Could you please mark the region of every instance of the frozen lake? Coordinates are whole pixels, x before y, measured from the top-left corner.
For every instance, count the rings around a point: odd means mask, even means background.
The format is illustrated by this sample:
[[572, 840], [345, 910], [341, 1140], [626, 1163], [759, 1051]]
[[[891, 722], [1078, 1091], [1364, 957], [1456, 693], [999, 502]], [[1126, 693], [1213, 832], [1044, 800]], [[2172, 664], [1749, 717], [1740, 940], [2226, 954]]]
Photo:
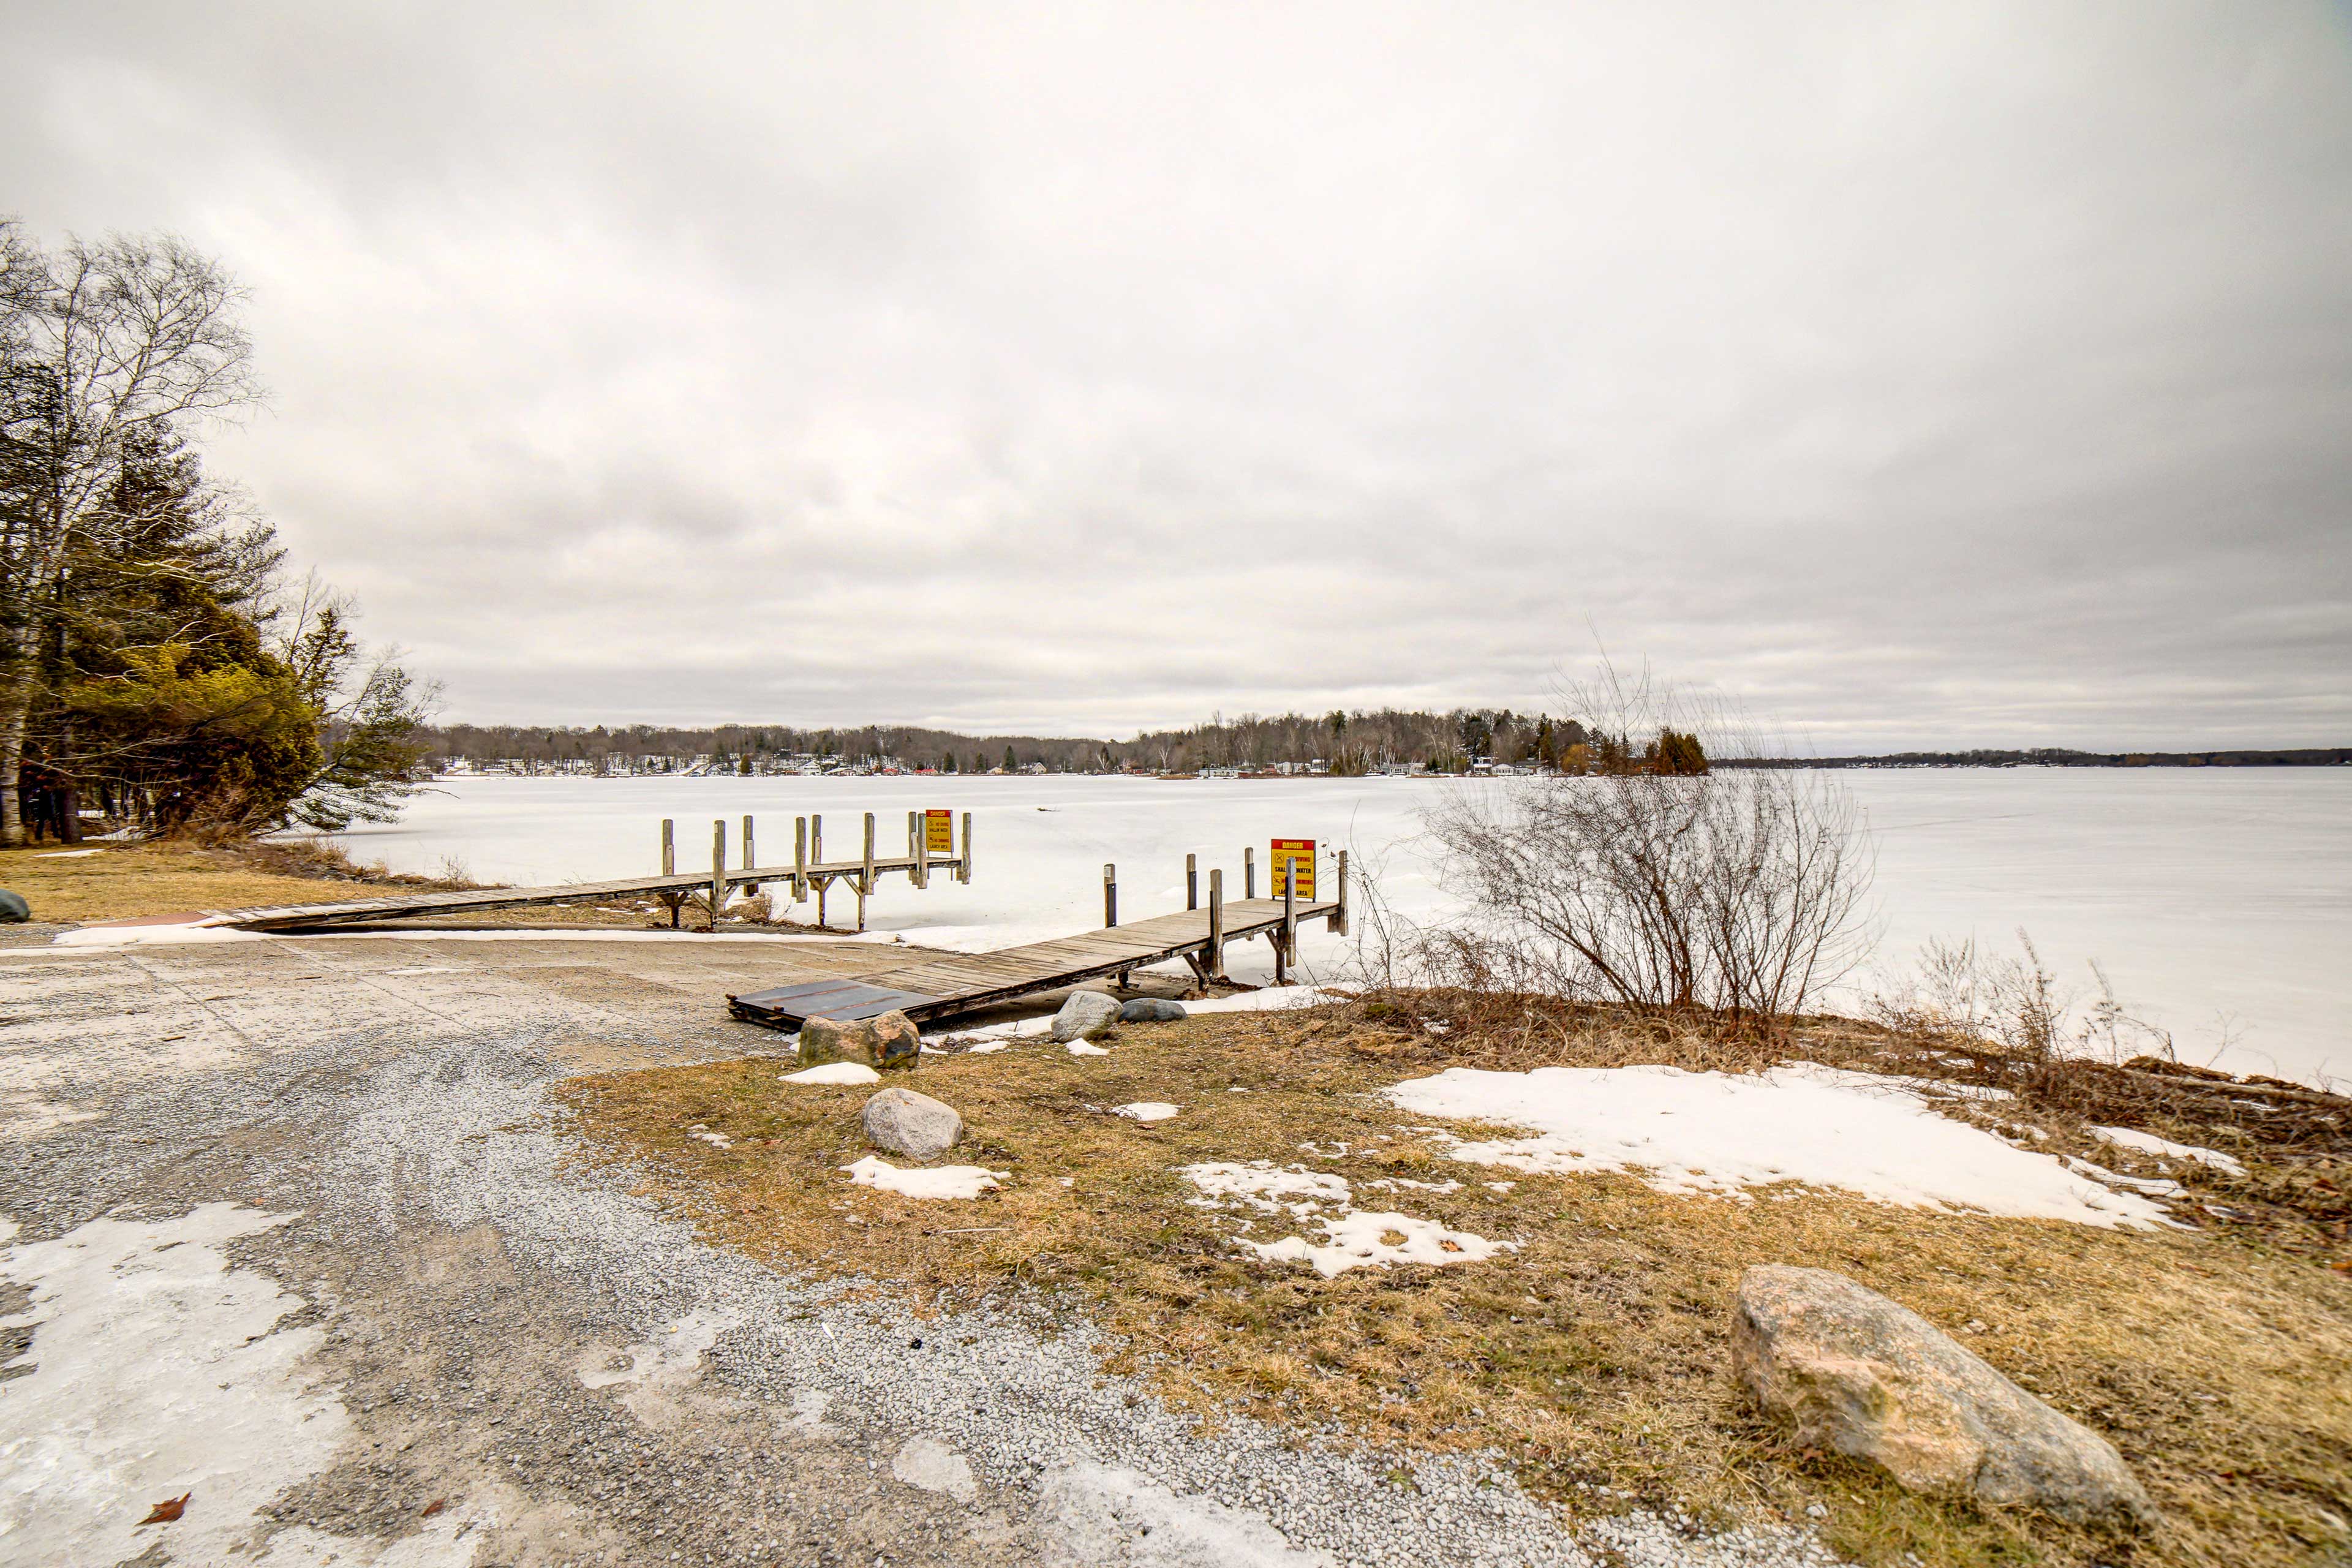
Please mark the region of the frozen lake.
[[[2225, 1022], [2236, 1043], [2216, 1065], [2299, 1079], [2352, 1078], [2352, 1044], [2344, 1021], [2352, 957], [2352, 768], [2166, 770], [1883, 770], [1838, 774], [1865, 807], [1877, 844], [1881, 965], [1901, 968], [1929, 935], [1971, 936], [2011, 952], [2021, 926], [2066, 983], [2088, 993], [2095, 959], [2134, 1010], [2173, 1032], [2184, 1059], [2212, 1060]], [[1239, 893], [1242, 847], [1281, 836], [1349, 847], [1398, 910], [1424, 920], [1449, 908], [1420, 837], [1421, 811], [1442, 790], [1496, 787], [1431, 780], [1162, 781], [1110, 777], [462, 779], [413, 803], [401, 824], [343, 835], [355, 857], [404, 871], [438, 872], [448, 858], [479, 879], [541, 885], [658, 869], [658, 819], [677, 818], [681, 871], [707, 862], [710, 820], [726, 817], [732, 864], [743, 814], [756, 816], [763, 862], [789, 861], [794, 815], [824, 814], [830, 858], [855, 851], [864, 811], [877, 812], [883, 846], [902, 846], [907, 810], [939, 805], [973, 813], [977, 875], [967, 888], [939, 879], [926, 893], [887, 878], [872, 901], [871, 925], [920, 942], [975, 951], [1076, 932], [1099, 925], [1101, 866], [1118, 864], [1122, 915], [1129, 920], [1182, 907], [1183, 856], [1226, 870], [1229, 892]], [[1318, 931], [1301, 936], [1307, 963], [1328, 971], [1345, 944]], [[1262, 973], [1265, 945], [1234, 949], [1236, 975]]]

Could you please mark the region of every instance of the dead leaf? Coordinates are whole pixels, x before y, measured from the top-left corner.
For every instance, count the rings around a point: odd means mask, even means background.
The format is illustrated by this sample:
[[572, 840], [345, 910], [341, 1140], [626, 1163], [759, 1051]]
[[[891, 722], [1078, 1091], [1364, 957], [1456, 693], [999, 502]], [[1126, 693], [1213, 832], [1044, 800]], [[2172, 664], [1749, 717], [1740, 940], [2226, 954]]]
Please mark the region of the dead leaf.
[[446, 1499], [437, 1499], [425, 1507], [420, 1517], [429, 1519], [442, 1512], [446, 1506]]
[[181, 1520], [184, 1508], [193, 1495], [191, 1490], [175, 1498], [158, 1502], [152, 1505], [150, 1514], [141, 1521], [142, 1526]]

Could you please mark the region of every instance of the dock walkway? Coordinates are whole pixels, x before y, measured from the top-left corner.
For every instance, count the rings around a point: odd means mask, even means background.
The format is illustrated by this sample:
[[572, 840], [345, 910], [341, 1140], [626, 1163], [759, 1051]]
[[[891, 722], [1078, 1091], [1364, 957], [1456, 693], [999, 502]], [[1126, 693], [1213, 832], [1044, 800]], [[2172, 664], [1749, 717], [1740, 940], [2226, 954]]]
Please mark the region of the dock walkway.
[[1217, 908], [1188, 910], [1087, 933], [992, 952], [937, 956], [852, 981], [826, 981], [728, 996], [734, 1016], [773, 1028], [793, 1030], [812, 1016], [850, 1022], [895, 1009], [919, 1022], [961, 1014], [1036, 992], [1055, 990], [1177, 958], [1184, 958], [1201, 979], [1222, 978], [1224, 943], [1264, 935], [1276, 946], [1278, 971], [1292, 959], [1296, 925], [1317, 919], [1344, 933], [1347, 914], [1344, 892], [1338, 901], [1286, 903], [1282, 899], [1234, 900]]
[[506, 888], [395, 894], [333, 902], [241, 909], [218, 912], [210, 923], [253, 931], [290, 931], [392, 920], [407, 920], [539, 905], [591, 902], [646, 896], [673, 898], [709, 892], [721, 879], [728, 889], [793, 882], [797, 877], [820, 885], [822, 879], [858, 880], [892, 872], [922, 878], [930, 872], [960, 873], [961, 857], [940, 853], [926, 858], [897, 857], [774, 868], [739, 868], [719, 872], [656, 875], [535, 888]]

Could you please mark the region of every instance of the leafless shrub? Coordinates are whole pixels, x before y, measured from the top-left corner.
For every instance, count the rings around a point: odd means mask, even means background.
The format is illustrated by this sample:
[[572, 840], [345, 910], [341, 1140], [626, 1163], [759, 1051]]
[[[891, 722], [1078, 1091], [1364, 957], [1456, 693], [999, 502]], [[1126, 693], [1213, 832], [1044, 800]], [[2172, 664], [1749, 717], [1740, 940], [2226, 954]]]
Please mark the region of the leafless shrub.
[[1874, 861], [1861, 811], [1833, 775], [1808, 769], [1731, 765], [1759, 755], [1751, 735], [1722, 711], [1686, 702], [1644, 677], [1629, 680], [1605, 667], [1597, 679], [1570, 694], [1588, 726], [1635, 747], [1646, 734], [1698, 734], [1717, 765], [1696, 777], [1628, 768], [1606, 773], [1517, 779], [1486, 794], [1468, 789], [1435, 807], [1428, 825], [1444, 855], [1442, 877], [1470, 906], [1466, 923], [1423, 935], [1416, 952], [1428, 981], [1643, 1005], [1709, 1008], [1736, 1016], [1784, 1019], [1852, 971], [1871, 945], [1865, 903]]

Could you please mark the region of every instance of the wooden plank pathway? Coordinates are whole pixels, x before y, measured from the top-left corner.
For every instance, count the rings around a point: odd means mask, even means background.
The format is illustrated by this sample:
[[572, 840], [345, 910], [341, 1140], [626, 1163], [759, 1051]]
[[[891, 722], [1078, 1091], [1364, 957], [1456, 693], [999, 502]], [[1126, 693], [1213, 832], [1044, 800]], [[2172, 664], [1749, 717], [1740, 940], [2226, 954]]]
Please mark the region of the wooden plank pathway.
[[209, 923], [255, 931], [289, 931], [383, 921], [413, 919], [539, 905], [597, 901], [641, 896], [682, 896], [709, 891], [721, 875], [728, 888], [793, 882], [796, 878], [853, 880], [889, 873], [957, 873], [961, 857], [937, 853], [922, 859], [903, 856], [808, 865], [802, 868], [740, 868], [725, 871], [646, 876], [537, 888], [503, 888], [388, 895], [333, 902], [251, 908], [215, 912]]
[[1320, 919], [1333, 931], [1346, 931], [1345, 896], [1337, 901], [1286, 903], [1277, 898], [1223, 902], [1221, 930], [1212, 908], [1185, 910], [1076, 935], [992, 952], [938, 955], [849, 982], [816, 983], [728, 996], [734, 1016], [774, 1028], [794, 1030], [810, 1016], [853, 1021], [895, 1008], [919, 1021], [948, 1016], [1042, 991], [1048, 991], [1181, 957], [1204, 979], [1223, 974], [1222, 946], [1234, 941], [1265, 935], [1276, 944], [1279, 963], [1291, 958], [1289, 937], [1298, 924]]

